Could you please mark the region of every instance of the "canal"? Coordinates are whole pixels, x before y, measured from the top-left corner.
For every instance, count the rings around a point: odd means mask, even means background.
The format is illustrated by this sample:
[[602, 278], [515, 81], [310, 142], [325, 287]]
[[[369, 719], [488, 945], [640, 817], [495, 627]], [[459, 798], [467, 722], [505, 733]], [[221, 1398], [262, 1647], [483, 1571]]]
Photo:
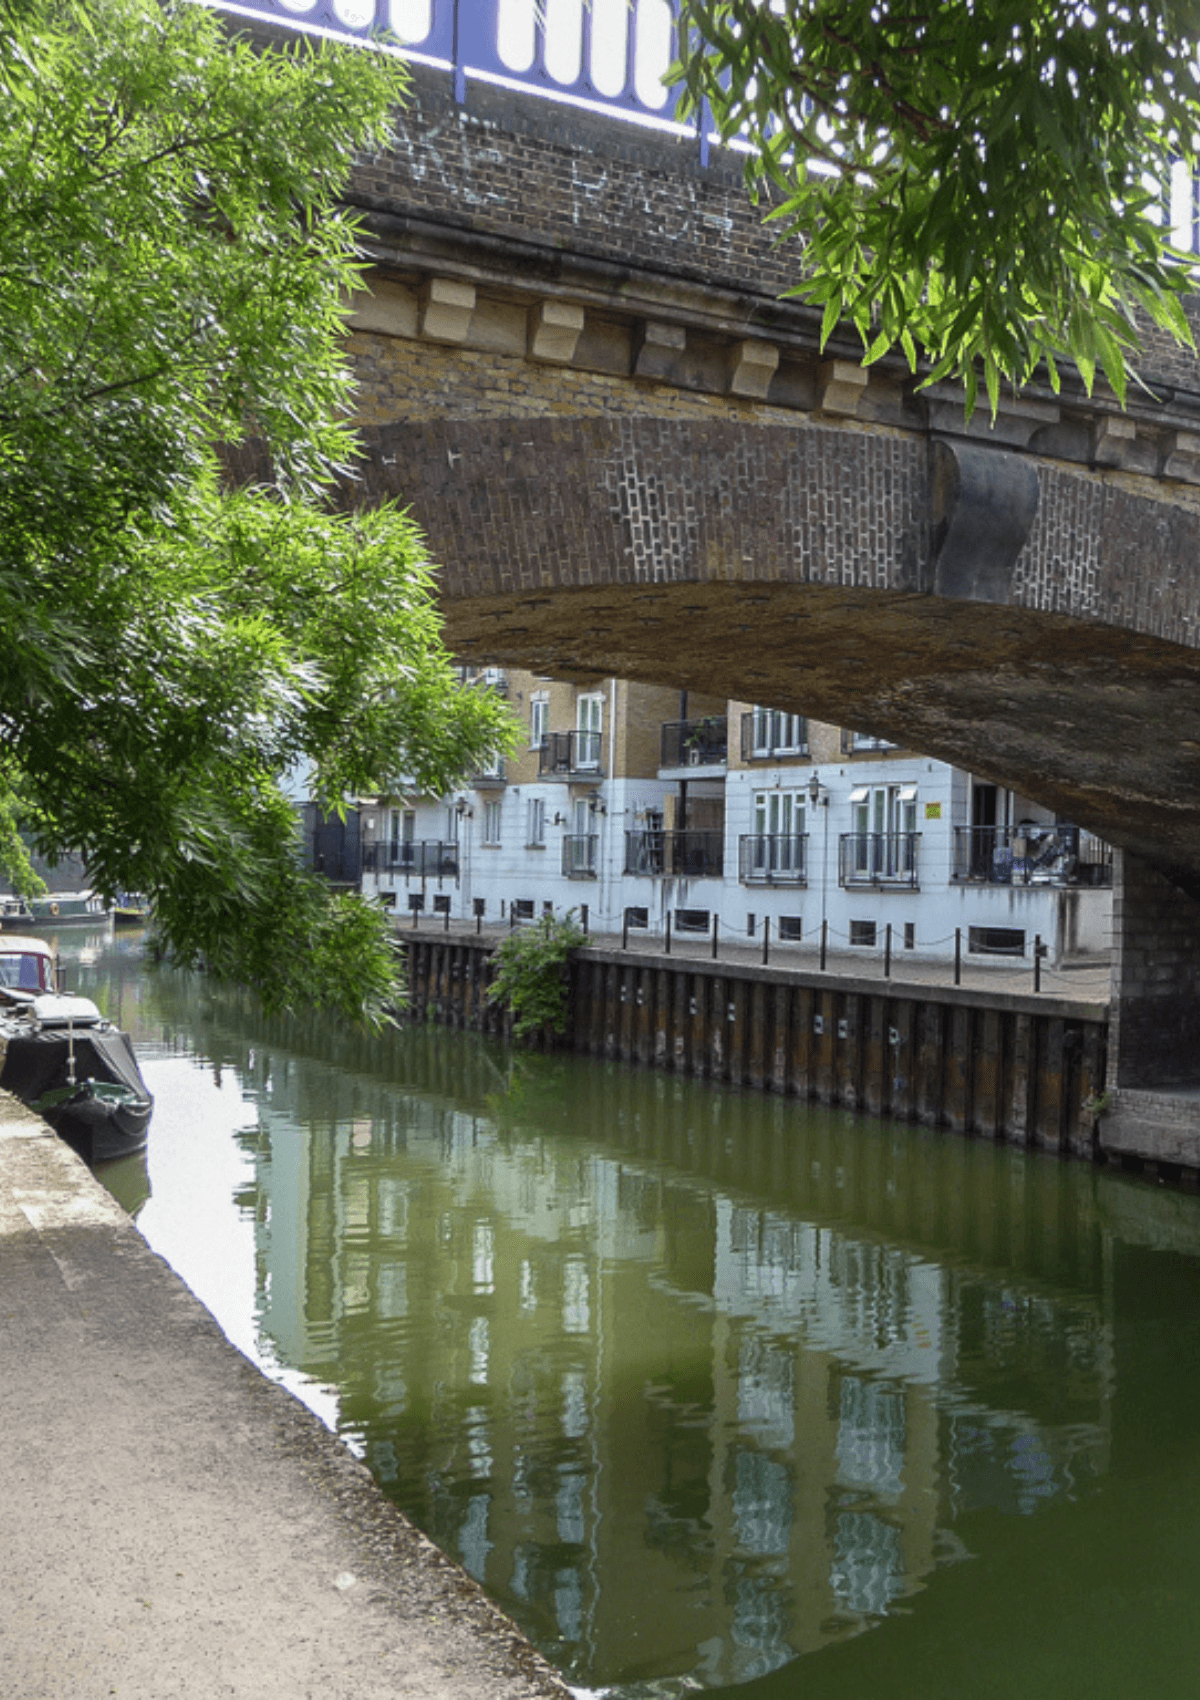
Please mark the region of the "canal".
[[589, 1059], [524, 1055], [429, 1024], [372, 1038], [260, 1017], [251, 1001], [142, 961], [138, 941], [62, 935], [72, 980], [131, 1031], [157, 1102], [148, 1155], [106, 1176], [149, 1240], [212, 1310], [231, 1339], [339, 1432], [405, 1512], [481, 1581], [581, 1693], [637, 1700], [705, 1692], [754, 1700], [962, 1700], [1195, 1695], [1200, 1647], [1200, 1200], [1079, 1163]]

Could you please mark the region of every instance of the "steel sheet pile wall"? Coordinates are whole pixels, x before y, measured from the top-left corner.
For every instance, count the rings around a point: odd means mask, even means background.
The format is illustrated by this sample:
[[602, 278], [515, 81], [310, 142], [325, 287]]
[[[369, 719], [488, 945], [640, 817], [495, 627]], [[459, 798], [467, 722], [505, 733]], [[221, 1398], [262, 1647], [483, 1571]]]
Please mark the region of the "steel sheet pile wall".
[[[1103, 1009], [1091, 1004], [940, 986], [907, 986], [744, 966], [589, 949], [578, 953], [573, 966], [572, 1022], [565, 1044], [590, 1055], [634, 1062], [852, 1109], [1087, 1156], [1094, 1156], [1095, 1102], [1104, 1091], [1107, 1020]], [[485, 998], [492, 944], [423, 936], [402, 940], [407, 951], [412, 1016], [487, 1031], [503, 1032], [504, 1018]]]

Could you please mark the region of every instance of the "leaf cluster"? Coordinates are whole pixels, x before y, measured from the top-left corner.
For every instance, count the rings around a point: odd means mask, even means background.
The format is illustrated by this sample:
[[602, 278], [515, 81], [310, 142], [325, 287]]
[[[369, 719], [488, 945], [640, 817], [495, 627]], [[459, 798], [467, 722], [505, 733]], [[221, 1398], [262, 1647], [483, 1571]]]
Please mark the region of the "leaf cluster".
[[[361, 515], [341, 511], [341, 492], [354, 475], [353, 378], [343, 350], [344, 300], [361, 282], [358, 229], [336, 199], [356, 155], [385, 143], [405, 79], [394, 56], [297, 40], [284, 51], [252, 51], [204, 7], [177, 0], [0, 0], [0, 445], [0, 819], [18, 819], [43, 855], [82, 852], [98, 890], [137, 889], [151, 896], [162, 933], [181, 959], [256, 986], [273, 1005], [316, 1002], [375, 1016], [396, 992], [395, 966], [381, 914], [331, 895], [303, 872], [287, 776], [302, 772], [324, 806], [412, 785], [438, 792], [509, 741], [505, 712], [490, 696], [463, 687], [441, 642], [432, 566], [410, 517], [391, 505]], [[20, 874], [18, 848], [0, 831], [0, 867]], [[257, 482], [230, 478], [230, 467], [256, 467]]]
[[500, 1004], [513, 1014], [513, 1033], [519, 1037], [544, 1030], [560, 1036], [566, 1029], [569, 987], [566, 967], [571, 951], [585, 944], [588, 937], [569, 911], [563, 918], [544, 913], [533, 925], [510, 933], [498, 946], [494, 957], [495, 973], [487, 992], [489, 1000]]
[[841, 319], [857, 327], [869, 362], [898, 348], [915, 370], [924, 358], [926, 381], [961, 376], [973, 407], [980, 379], [995, 411], [1002, 381], [1020, 386], [1042, 367], [1056, 389], [1062, 360], [1073, 361], [1089, 388], [1100, 371], [1123, 401], [1139, 347], [1139, 315], [1190, 343], [1182, 297], [1191, 286], [1186, 257], [1172, 246], [1162, 201], [1173, 163], [1195, 173], [1200, 130], [1196, 0], [944, 0], [684, 0], [681, 60], [674, 70], [692, 110], [707, 102], [722, 137], [749, 148], [748, 173], [783, 235], [804, 245], [795, 292], [823, 309], [823, 341]]

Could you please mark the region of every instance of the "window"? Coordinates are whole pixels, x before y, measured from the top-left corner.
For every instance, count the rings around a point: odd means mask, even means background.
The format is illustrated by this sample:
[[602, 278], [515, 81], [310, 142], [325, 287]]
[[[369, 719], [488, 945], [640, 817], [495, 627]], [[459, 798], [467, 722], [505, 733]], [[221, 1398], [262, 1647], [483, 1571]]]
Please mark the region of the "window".
[[706, 933], [710, 932], [710, 911], [695, 909], [675, 909], [675, 926], [678, 931]]
[[852, 947], [874, 947], [876, 943], [877, 924], [873, 921], [851, 920], [849, 924], [849, 942]]
[[911, 922], [905, 922], [903, 933], [903, 945], [906, 950], [911, 950], [915, 949], [915, 923]]
[[585, 771], [600, 768], [603, 715], [603, 695], [590, 694], [577, 699], [577, 749], [576, 769]]
[[534, 920], [535, 906], [533, 899], [514, 899], [512, 903], [512, 915], [518, 920]]
[[917, 802], [916, 785], [859, 786], [849, 794], [852, 811], [852, 865], [855, 878], [895, 878], [912, 875], [915, 865]]
[[974, 954], [1002, 955], [1022, 957], [1025, 952], [1025, 932], [1021, 929], [990, 927], [970, 927], [968, 933], [968, 952]]
[[451, 911], [451, 896], [447, 894], [435, 894], [433, 900], [433, 914], [448, 915]]
[[501, 842], [501, 825], [502, 805], [501, 801], [490, 801], [485, 803], [483, 813], [483, 841], [485, 845], [498, 846]]
[[530, 748], [539, 749], [547, 741], [549, 718], [549, 694], [542, 693], [531, 698], [530, 707]]
[[542, 848], [545, 844], [545, 804], [542, 798], [530, 798], [527, 803], [526, 847]]
[[803, 935], [803, 918], [798, 915], [781, 915], [777, 922], [778, 936], [781, 941], [801, 942]]
[[804, 872], [805, 822], [805, 792], [771, 790], [756, 793], [754, 797], [753, 838], [751, 849], [751, 871], [761, 876], [802, 877]]
[[644, 906], [633, 906], [625, 908], [625, 920], [628, 928], [649, 928], [649, 915], [648, 908]]
[[750, 754], [759, 758], [777, 753], [802, 753], [807, 751], [807, 721], [803, 716], [756, 705], [751, 716]]

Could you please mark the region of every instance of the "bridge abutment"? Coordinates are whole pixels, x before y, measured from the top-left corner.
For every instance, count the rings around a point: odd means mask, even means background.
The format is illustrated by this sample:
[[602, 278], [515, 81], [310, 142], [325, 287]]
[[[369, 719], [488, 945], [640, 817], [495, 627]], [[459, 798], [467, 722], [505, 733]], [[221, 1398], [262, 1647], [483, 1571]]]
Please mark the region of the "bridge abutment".
[[1117, 856], [1113, 919], [1114, 937], [1113, 991], [1107, 1087], [1111, 1105], [1100, 1118], [1100, 1145], [1104, 1151], [1200, 1170], [1200, 905], [1140, 858], [1125, 853]]

